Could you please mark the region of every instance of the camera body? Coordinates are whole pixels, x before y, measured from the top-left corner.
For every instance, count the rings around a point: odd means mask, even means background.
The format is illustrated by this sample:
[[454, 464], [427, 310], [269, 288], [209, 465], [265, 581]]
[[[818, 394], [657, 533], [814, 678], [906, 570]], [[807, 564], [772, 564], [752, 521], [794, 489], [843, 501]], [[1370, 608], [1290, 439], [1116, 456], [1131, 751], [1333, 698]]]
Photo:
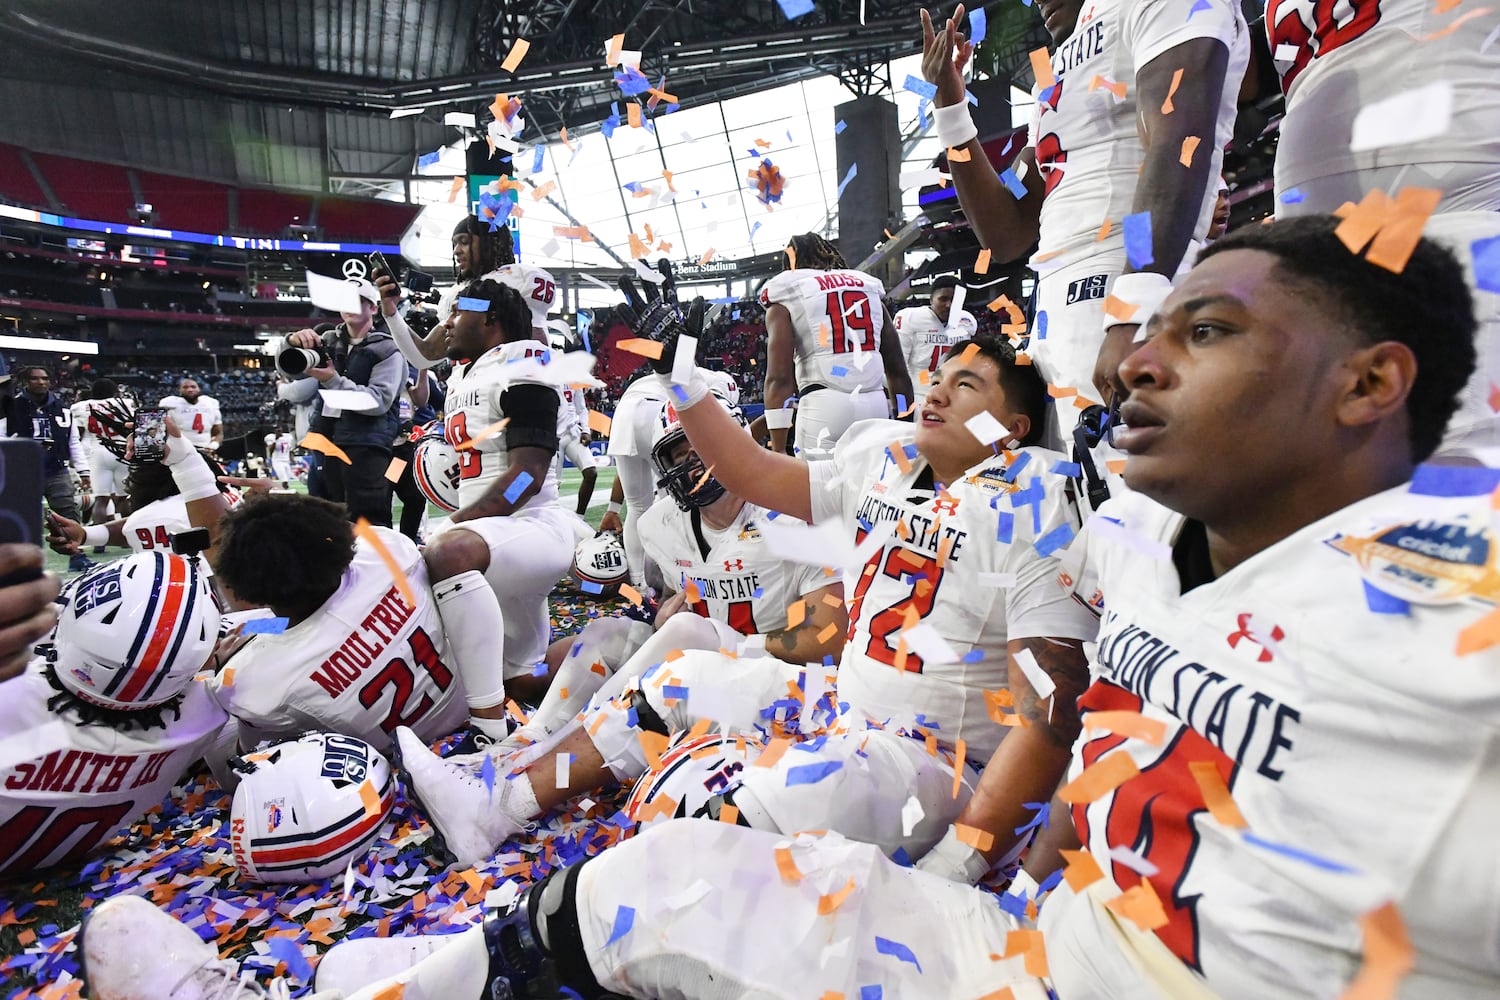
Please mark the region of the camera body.
[[283, 341], [283, 345], [276, 355], [275, 365], [278, 372], [288, 379], [293, 380], [309, 377], [308, 368], [327, 367], [331, 362], [331, 358], [321, 346], [317, 348], [300, 348]]

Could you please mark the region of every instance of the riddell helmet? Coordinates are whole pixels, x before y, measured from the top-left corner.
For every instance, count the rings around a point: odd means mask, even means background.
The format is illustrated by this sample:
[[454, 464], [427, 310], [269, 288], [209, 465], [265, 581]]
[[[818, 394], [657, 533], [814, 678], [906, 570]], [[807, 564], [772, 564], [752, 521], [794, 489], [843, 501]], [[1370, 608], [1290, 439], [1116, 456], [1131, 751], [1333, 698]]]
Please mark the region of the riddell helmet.
[[460, 456], [456, 450], [440, 437], [428, 436], [417, 442], [413, 459], [413, 476], [420, 490], [429, 501], [451, 514], [459, 509]]
[[634, 786], [625, 807], [626, 814], [636, 823], [636, 833], [665, 819], [691, 817], [707, 814], [706, 805], [711, 797], [724, 793], [736, 783], [738, 774], [764, 750], [764, 743], [753, 737], [739, 737], [721, 734], [709, 734], [680, 740], [661, 756], [661, 766], [642, 775]]
[[211, 655], [217, 640], [220, 612], [205, 575], [194, 560], [168, 552], [143, 552], [102, 567], [80, 578], [69, 590], [62, 607], [49, 656], [61, 685], [82, 701], [117, 711], [139, 710], [165, 703], [182, 693]]
[[624, 547], [618, 534], [601, 530], [593, 536], [580, 542], [575, 550], [574, 577], [581, 584], [590, 584], [589, 591], [598, 588], [598, 592], [610, 596], [617, 594], [619, 586], [628, 579], [628, 571]]
[[[651, 459], [658, 476], [656, 487], [667, 490], [682, 511], [705, 507], [722, 497], [725, 491], [723, 486], [707, 472], [696, 451], [688, 452], [687, 457], [674, 464], [672, 454], [687, 437], [679, 422], [676, 408], [669, 402], [662, 410], [662, 430], [652, 447]], [[743, 428], [747, 424], [740, 407], [718, 392], [716, 388], [711, 394]]]
[[388, 761], [364, 740], [333, 733], [312, 733], [249, 755], [232, 763], [242, 777], [232, 800], [230, 836], [235, 865], [244, 878], [261, 882], [309, 882], [342, 873], [350, 861], [364, 857], [394, 805], [395, 787]]

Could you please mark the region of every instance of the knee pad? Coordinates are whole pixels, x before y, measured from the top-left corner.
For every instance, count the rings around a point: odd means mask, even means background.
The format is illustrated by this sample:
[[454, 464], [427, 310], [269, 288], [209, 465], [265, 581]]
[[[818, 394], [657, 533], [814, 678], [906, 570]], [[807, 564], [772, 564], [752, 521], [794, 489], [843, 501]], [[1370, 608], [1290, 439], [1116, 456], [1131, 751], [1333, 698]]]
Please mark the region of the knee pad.
[[[603, 990], [592, 972], [581, 937], [576, 897], [578, 877], [586, 860], [562, 869], [555, 870], [528, 890], [511, 916], [524, 914], [521, 924], [525, 927], [529, 940], [538, 947], [537, 954], [548, 967], [551, 974], [551, 984], [536, 983], [541, 989], [551, 988], [553, 992], [526, 993], [518, 996], [541, 998], [563, 996], [562, 986], [584, 1000], [609, 1000], [615, 996]], [[524, 940], [518, 932], [515, 939], [517, 950], [524, 950]], [[486, 917], [487, 941], [489, 921]]]
[[651, 705], [645, 694], [638, 689], [631, 693], [631, 704], [636, 714], [637, 728], [664, 736], [670, 737], [671, 733], [666, 723]]

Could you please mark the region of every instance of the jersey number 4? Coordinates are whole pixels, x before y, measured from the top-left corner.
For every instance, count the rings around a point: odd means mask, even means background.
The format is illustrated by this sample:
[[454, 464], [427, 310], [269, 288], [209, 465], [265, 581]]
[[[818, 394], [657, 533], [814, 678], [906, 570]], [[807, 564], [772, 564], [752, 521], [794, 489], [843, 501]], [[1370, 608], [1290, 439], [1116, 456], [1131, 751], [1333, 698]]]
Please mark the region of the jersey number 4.
[[[402, 658], [396, 657], [387, 662], [365, 685], [359, 692], [360, 704], [366, 708], [371, 708], [379, 701], [387, 688], [394, 687], [395, 692], [388, 715], [379, 725], [387, 733], [392, 735], [398, 726], [415, 726], [433, 706], [433, 700], [425, 693], [410, 712], [403, 715], [403, 710], [411, 700], [415, 684], [414, 666]], [[440, 692], [448, 689], [454, 679], [450, 669], [443, 663], [430, 638], [422, 628], [416, 628], [408, 639], [414, 663], [428, 674]]]
[[875, 330], [869, 295], [858, 289], [828, 292], [826, 307], [831, 327], [831, 344], [833, 353], [838, 354], [850, 353], [856, 350], [873, 352], [876, 348]]
[[[934, 557], [917, 554], [896, 546], [876, 553], [867, 564], [855, 588], [850, 605], [851, 610], [849, 638], [853, 638], [857, 623], [864, 618], [863, 601], [877, 575], [910, 582], [911, 591], [908, 596], [869, 617], [870, 637], [865, 652], [871, 658], [894, 667], [898, 665], [899, 636], [893, 634], [917, 623], [932, 612], [937, 591], [944, 573]], [[908, 671], [920, 673], [924, 667], [923, 658], [908, 649], [902, 667]]]

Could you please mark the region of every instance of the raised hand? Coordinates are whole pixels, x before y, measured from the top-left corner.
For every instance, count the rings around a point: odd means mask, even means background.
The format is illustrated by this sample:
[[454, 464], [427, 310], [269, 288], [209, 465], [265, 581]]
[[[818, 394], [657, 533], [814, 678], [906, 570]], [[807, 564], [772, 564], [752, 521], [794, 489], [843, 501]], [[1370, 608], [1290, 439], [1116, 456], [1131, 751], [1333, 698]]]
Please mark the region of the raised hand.
[[[622, 317], [636, 336], [662, 345], [661, 357], [651, 360], [652, 367], [660, 374], [670, 374], [679, 338], [683, 335], [693, 335], [699, 327], [690, 325], [690, 317], [684, 314], [677, 300], [674, 276], [669, 261], [664, 259], [658, 263], [664, 280], [658, 285], [651, 284], [649, 300], [643, 296], [630, 275], [621, 276], [619, 286], [626, 300], [621, 309]], [[695, 301], [691, 310], [693, 321], [702, 326], [702, 298]]]
[[935, 30], [931, 17], [924, 8], [920, 13], [923, 31], [922, 73], [925, 81], [937, 85], [936, 106], [943, 107], [960, 103], [967, 99], [963, 78], [963, 72], [973, 54], [974, 46], [956, 27], [965, 15], [965, 7], [960, 3], [941, 31]]

